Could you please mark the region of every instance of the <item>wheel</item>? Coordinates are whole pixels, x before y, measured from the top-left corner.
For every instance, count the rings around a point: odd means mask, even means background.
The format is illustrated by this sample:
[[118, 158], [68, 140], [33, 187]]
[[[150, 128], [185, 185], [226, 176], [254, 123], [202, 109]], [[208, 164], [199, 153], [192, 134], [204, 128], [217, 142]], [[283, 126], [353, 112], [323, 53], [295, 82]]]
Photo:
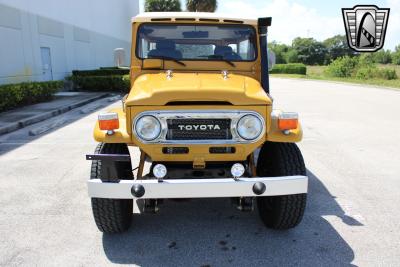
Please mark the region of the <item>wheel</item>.
[[[91, 198], [92, 210], [95, 222], [100, 231], [106, 233], [119, 233], [128, 230], [130, 226], [133, 209], [133, 200], [127, 199], [115, 199], [95, 198]], [[96, 148], [95, 153], [108, 154], [129, 154], [128, 147], [124, 144], [114, 144], [100, 143]], [[124, 179], [133, 179], [132, 168], [130, 162], [121, 162], [116, 166], [120, 169], [117, 173], [122, 174]], [[92, 161], [91, 171], [91, 175], [90, 179], [101, 179], [101, 160]]]
[[[266, 142], [261, 149], [257, 163], [257, 175], [261, 177], [271, 177], [297, 175], [306, 175], [306, 169], [302, 155], [296, 144], [292, 143], [288, 143]], [[305, 210], [307, 194], [297, 194], [293, 195], [274, 196], [264, 197], [257, 197], [257, 203], [259, 214], [264, 224], [268, 227], [274, 229], [288, 229], [297, 226], [301, 221]]]

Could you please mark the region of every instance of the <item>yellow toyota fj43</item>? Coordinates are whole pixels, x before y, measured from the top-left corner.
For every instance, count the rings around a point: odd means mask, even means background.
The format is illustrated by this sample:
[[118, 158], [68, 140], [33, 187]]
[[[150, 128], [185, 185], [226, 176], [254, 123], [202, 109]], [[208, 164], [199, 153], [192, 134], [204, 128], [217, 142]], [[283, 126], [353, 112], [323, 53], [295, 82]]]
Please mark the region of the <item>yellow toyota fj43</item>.
[[[296, 226], [301, 220], [305, 209], [308, 181], [302, 155], [295, 143], [301, 140], [302, 132], [297, 113], [273, 110], [273, 100], [269, 94], [269, 81], [268, 70], [274, 60], [274, 55], [267, 50], [267, 31], [272, 18], [246, 19], [222, 17], [212, 13], [143, 13], [132, 19], [132, 42], [130, 74], [131, 86], [129, 94], [123, 98], [122, 106], [99, 115], [94, 131], [95, 140], [100, 142], [94, 153], [85, 157], [92, 162], [91, 176], [88, 182], [88, 189], [95, 221], [100, 231], [112, 233], [125, 231], [130, 227], [134, 201], [139, 201], [145, 211], [155, 212], [163, 199], [228, 197], [232, 199], [240, 210], [253, 210], [256, 202], [261, 219], [266, 226], [275, 229], [287, 229]], [[138, 147], [141, 153], [138, 167], [133, 170], [129, 146]], [[150, 173], [144, 174], [144, 162], [151, 162]]]

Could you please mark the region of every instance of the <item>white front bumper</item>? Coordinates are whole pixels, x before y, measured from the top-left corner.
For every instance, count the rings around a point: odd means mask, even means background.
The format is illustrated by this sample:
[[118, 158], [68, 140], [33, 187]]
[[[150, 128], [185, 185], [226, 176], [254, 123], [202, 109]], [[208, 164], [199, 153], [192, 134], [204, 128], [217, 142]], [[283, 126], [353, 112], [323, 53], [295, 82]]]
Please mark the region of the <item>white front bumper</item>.
[[[110, 182], [103, 182], [99, 179], [93, 179], [88, 181], [88, 189], [90, 197], [99, 198], [126, 199], [130, 199], [135, 198], [131, 192], [132, 187], [135, 185], [144, 187], [144, 195], [139, 198], [148, 199], [181, 198], [204, 198], [227, 197], [241, 197], [264, 196], [289, 195], [294, 194], [307, 193], [308, 181], [308, 176], [284, 176], [280, 177], [272, 177], [240, 178], [236, 179], [231, 178], [215, 179], [192, 179], [164, 180], [160, 182], [156, 180], [122, 180], [116, 183]], [[253, 185], [258, 182], [265, 184], [265, 191], [261, 194], [255, 194], [253, 191]]]

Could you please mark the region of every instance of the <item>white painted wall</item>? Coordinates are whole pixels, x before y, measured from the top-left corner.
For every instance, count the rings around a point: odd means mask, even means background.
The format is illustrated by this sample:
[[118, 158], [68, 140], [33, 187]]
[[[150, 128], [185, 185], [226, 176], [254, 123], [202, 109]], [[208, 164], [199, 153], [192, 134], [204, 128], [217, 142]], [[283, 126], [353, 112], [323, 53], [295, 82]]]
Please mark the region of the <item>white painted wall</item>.
[[138, 0], [68, 0], [64, 1], [56, 0], [0, 0], [0, 84], [34, 80], [39, 81], [44, 80], [42, 66], [40, 47], [50, 47], [53, 80], [61, 79], [70, 74], [73, 69], [91, 69], [110, 66], [114, 65], [113, 49], [121, 47], [125, 49], [126, 58], [124, 63], [129, 64], [131, 37], [131, 18], [140, 12]]

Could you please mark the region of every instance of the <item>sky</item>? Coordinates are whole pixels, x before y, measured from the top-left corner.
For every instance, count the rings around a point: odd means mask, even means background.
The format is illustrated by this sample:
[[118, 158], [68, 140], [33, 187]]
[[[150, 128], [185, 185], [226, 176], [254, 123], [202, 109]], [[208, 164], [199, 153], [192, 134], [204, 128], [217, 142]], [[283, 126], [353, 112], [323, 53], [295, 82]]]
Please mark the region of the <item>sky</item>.
[[[338, 34], [345, 34], [345, 30], [343, 21], [341, 8], [351, 8], [358, 4], [374, 4], [381, 8], [391, 8], [390, 12], [385, 41], [384, 49], [394, 50], [395, 46], [400, 44], [400, 0], [365, 0], [361, 2], [352, 0], [330, 0], [326, 1], [320, 0], [218, 0], [218, 6], [217, 13], [228, 14], [231, 16], [254, 18], [272, 16], [272, 26], [270, 27], [268, 36], [270, 41], [274, 40], [281, 43], [290, 44], [295, 37], [312, 37], [320, 41]], [[139, 0], [140, 10], [142, 13], [144, 9], [144, 0]], [[185, 0], [181, 0], [182, 8], [185, 9]]]

